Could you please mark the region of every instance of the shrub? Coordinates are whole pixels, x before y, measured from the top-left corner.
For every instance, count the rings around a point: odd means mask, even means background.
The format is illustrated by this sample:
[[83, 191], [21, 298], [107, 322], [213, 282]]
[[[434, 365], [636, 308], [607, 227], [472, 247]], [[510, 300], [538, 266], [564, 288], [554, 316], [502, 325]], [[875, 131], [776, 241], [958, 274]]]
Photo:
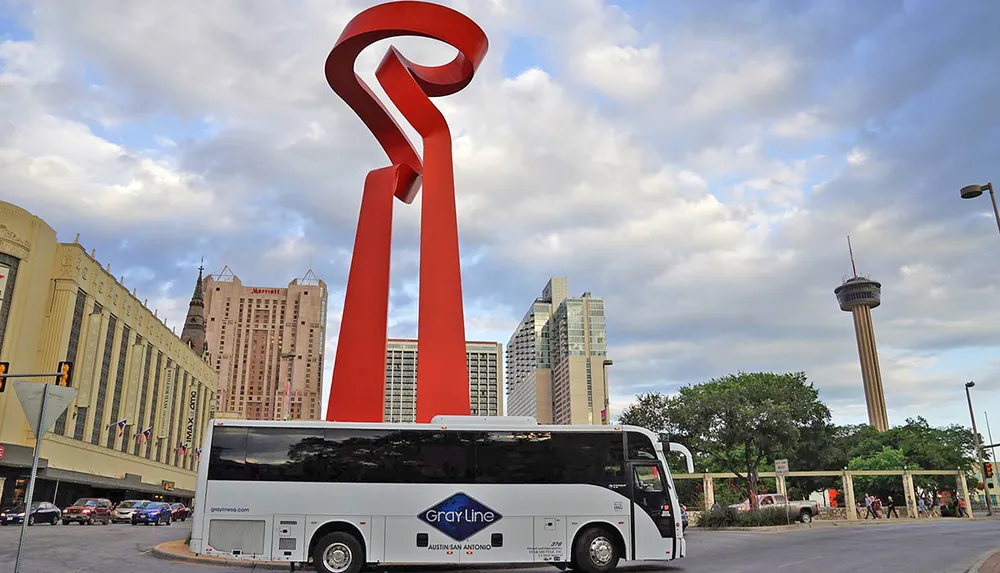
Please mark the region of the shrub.
[[188, 533], [184, 541], [185, 544], [189, 546], [190, 546], [191, 541], [192, 537], [192, 533]]
[[796, 520], [797, 515], [787, 515], [784, 509], [773, 508], [755, 511], [748, 511], [740, 512], [732, 508], [727, 507], [701, 513], [697, 522], [698, 527], [714, 528], [731, 527], [756, 527], [782, 525]]

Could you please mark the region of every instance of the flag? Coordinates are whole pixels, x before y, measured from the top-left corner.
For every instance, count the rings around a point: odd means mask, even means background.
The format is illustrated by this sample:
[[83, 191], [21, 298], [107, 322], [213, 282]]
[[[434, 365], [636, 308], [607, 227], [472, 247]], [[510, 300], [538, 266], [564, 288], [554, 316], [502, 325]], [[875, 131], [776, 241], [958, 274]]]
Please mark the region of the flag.
[[186, 455], [188, 449], [186, 444], [179, 444], [177, 447], [177, 453], [180, 455]]
[[124, 433], [127, 423], [127, 419], [123, 419], [115, 423], [109, 424], [108, 426], [109, 430], [112, 427], [117, 426], [119, 431], [118, 432], [118, 437], [122, 437]]
[[143, 442], [147, 441], [150, 437], [152, 432], [152, 426], [150, 426], [150, 427], [143, 431], [142, 434], [142, 440]]
[[134, 438], [138, 445], [142, 443], [142, 438], [144, 434], [142, 431], [138, 431], [134, 436]]
[[197, 448], [199, 449], [195, 449], [195, 458], [200, 461], [200, 457], [202, 450], [201, 448]]

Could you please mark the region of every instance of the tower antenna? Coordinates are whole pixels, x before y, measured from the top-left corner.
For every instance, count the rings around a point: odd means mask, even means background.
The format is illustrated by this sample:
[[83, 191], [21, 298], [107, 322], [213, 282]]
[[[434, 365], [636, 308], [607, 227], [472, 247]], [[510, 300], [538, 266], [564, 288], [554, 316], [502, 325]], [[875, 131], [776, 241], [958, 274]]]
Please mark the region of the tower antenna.
[[857, 274], [850, 238], [848, 234], [847, 239], [852, 267], [853, 274], [854, 278], [857, 278]]

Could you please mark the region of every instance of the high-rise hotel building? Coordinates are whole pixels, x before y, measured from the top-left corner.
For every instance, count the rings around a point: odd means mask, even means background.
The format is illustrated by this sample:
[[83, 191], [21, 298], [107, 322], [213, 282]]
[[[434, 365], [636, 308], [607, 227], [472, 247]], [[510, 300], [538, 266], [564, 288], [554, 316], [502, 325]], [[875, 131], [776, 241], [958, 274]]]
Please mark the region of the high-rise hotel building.
[[204, 283], [206, 339], [212, 354], [212, 365], [219, 376], [218, 410], [224, 414], [253, 420], [320, 419], [327, 311], [327, 285], [310, 271], [303, 277], [292, 281], [284, 288], [246, 286], [227, 266], [220, 272], [206, 277]]
[[[124, 277], [113, 275], [110, 264], [101, 265], [92, 249], [88, 254], [77, 238], [70, 242], [58, 242], [55, 230], [38, 217], [15, 205], [0, 201], [0, 361], [9, 362], [11, 373], [53, 373], [59, 361], [73, 361], [72, 387], [78, 390], [76, 397], [43, 436], [34, 499], [53, 501], [61, 507], [80, 497], [104, 497], [114, 499], [192, 499], [203, 438], [213, 413], [218, 377], [208, 362], [204, 345], [186, 331], [179, 336], [125, 284]], [[8, 507], [24, 497], [32, 460], [34, 439], [11, 380], [0, 397], [0, 507]], [[28, 384], [54, 384], [53, 378], [24, 378]]]
[[[386, 354], [385, 407], [384, 422], [414, 422], [416, 409], [417, 341], [410, 339], [388, 339]], [[502, 343], [468, 341], [466, 345], [469, 377], [471, 416], [503, 416], [503, 405], [501, 393], [503, 385], [502, 362]]]
[[507, 412], [513, 416], [533, 416], [541, 423], [570, 424], [610, 424], [607, 367], [612, 362], [607, 359], [606, 329], [603, 300], [586, 291], [579, 297], [568, 297], [568, 281], [564, 278], [552, 278], [527, 311], [508, 343], [506, 358], [507, 364]]

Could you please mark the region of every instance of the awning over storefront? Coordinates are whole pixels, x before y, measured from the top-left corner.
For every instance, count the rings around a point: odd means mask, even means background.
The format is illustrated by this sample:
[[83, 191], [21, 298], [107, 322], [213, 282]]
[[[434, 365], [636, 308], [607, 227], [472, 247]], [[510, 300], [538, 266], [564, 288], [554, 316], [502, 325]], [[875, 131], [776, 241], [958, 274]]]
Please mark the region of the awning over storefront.
[[167, 490], [161, 485], [142, 482], [140, 476], [128, 474], [128, 479], [121, 479], [94, 475], [78, 472], [53, 468], [49, 467], [38, 471], [38, 477], [43, 479], [54, 480], [83, 484], [103, 488], [128, 490], [145, 493], [185, 498], [193, 498], [195, 492], [178, 488]]

